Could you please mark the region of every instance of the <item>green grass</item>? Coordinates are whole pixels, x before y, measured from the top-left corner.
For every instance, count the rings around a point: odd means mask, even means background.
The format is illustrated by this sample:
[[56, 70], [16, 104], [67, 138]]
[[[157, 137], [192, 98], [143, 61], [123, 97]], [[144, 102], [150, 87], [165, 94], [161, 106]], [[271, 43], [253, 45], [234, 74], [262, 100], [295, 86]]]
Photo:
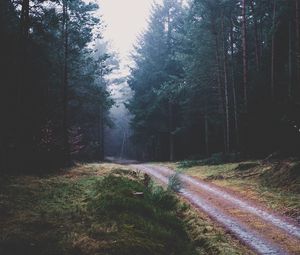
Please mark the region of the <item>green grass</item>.
[[137, 172], [111, 164], [97, 165], [81, 165], [63, 174], [44, 177], [24, 176], [12, 176], [0, 177], [0, 254], [11, 255], [19, 255], [24, 254], [37, 255], [98, 255], [107, 254], [112, 255], [141, 254], [145, 255], [150, 254], [182, 255], [197, 254], [244, 254], [243, 249], [238, 246], [232, 247], [232, 240], [223, 233], [213, 227], [205, 219], [199, 218], [195, 213], [191, 214], [191, 209], [183, 203], [170, 191], [154, 185], [152, 181], [148, 187], [144, 185], [143, 176]]
[[[109, 239], [115, 240], [119, 240], [113, 244], [107, 252], [111, 254], [194, 254], [193, 247], [189, 241], [183, 222], [180, 221], [176, 215], [178, 202], [172, 194], [160, 188], [150, 189], [145, 187], [141, 182], [117, 176], [109, 175], [97, 185], [95, 195], [89, 205], [90, 210], [93, 211], [99, 221], [103, 221], [110, 226], [115, 226], [115, 232], [107, 234], [104, 232], [95, 232], [91, 234], [94, 236], [102, 236]], [[134, 195], [135, 192], [143, 193], [143, 197]]]
[[18, 177], [16, 178], [12, 177], [2, 186], [0, 211], [1, 215], [0, 254], [14, 255], [23, 254], [73, 254], [72, 242], [75, 240], [70, 236], [80, 233], [85, 230], [84, 222], [89, 220], [86, 207], [87, 192], [92, 186], [96, 182], [96, 178], [85, 178], [78, 181], [71, 181], [65, 178], [50, 178]]

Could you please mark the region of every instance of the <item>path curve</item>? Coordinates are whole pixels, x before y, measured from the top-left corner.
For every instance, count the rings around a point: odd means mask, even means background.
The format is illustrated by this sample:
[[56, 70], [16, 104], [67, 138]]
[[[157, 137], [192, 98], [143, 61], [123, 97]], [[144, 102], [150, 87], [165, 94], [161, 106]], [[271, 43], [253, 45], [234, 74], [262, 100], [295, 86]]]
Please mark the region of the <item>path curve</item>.
[[[183, 174], [179, 174], [184, 187], [180, 192], [181, 195], [196, 207], [202, 211], [229, 231], [242, 242], [258, 254], [300, 254], [300, 226], [292, 220], [277, 214], [269, 211], [261, 206], [253, 204], [224, 190], [223, 188]], [[163, 184], [167, 184], [170, 176], [176, 173], [174, 171], [166, 167], [156, 165], [144, 164], [136, 164], [131, 166], [152, 176]]]

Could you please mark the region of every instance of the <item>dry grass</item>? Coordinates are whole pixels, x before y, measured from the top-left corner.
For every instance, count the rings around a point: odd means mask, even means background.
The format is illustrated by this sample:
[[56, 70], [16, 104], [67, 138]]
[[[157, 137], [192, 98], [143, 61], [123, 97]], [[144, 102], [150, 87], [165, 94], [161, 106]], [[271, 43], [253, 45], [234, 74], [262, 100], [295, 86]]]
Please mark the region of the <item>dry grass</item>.
[[191, 207], [188, 207], [188, 210], [185, 210], [182, 216], [187, 227], [190, 238], [197, 244], [197, 254], [208, 254], [208, 250], [210, 254], [235, 255], [254, 255], [254, 253], [244, 246], [236, 239], [229, 235], [225, 230], [210, 219], [207, 215], [202, 212]]

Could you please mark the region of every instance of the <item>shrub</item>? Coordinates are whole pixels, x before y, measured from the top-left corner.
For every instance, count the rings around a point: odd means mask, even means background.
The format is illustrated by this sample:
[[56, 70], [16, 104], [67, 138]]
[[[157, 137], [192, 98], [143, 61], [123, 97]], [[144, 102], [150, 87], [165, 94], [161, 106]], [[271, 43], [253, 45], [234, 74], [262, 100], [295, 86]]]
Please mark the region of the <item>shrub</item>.
[[168, 185], [168, 189], [173, 191], [175, 192], [179, 192], [182, 188], [182, 183], [180, 179], [180, 175], [177, 171], [175, 174], [169, 177]]

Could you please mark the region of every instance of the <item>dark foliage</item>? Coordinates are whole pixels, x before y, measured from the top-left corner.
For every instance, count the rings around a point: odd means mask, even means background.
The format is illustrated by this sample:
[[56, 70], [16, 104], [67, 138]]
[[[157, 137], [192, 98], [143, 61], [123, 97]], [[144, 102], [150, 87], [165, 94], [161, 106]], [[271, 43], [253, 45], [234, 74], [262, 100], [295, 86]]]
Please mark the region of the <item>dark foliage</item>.
[[140, 43], [136, 48], [135, 63], [129, 82], [135, 94], [128, 106], [134, 116], [132, 126], [134, 131], [133, 140], [136, 144], [139, 158], [155, 160], [169, 160], [189, 158], [200, 159], [217, 152], [228, 154], [233, 152], [245, 157], [264, 157], [276, 151], [283, 156], [292, 155], [299, 156], [300, 136], [300, 78], [300, 48], [299, 3], [292, 1], [275, 0], [269, 1], [219, 1], [193, 0], [188, 7], [183, 7], [180, 1], [165, 0], [162, 5], [155, 6], [148, 29], [141, 38]]
[[[99, 33], [101, 29], [101, 21], [93, 16], [98, 7], [93, 4], [87, 4], [81, 0], [47, 1], [18, 1], [2, 0], [0, 4], [0, 100], [1, 104], [0, 111], [1, 118], [0, 133], [0, 171], [15, 171], [19, 172], [58, 168], [69, 164], [74, 159], [79, 160], [83, 159], [94, 160], [104, 158], [101, 144], [103, 140], [101, 129], [107, 120], [107, 112], [112, 103], [106, 88], [104, 77], [111, 70], [106, 62], [109, 57], [106, 52], [93, 53], [92, 48], [87, 46], [95, 40], [93, 30], [98, 29]], [[25, 6], [29, 2], [29, 9]]]

